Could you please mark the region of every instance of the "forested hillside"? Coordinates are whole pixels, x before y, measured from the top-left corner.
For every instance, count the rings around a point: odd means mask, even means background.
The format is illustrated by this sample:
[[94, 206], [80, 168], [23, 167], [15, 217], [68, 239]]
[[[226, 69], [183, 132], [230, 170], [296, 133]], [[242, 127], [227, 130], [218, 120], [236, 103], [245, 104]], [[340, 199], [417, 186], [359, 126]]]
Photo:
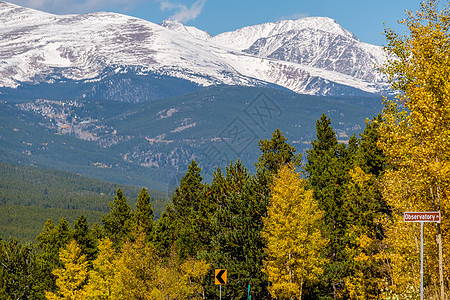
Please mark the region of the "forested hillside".
[[[15, 166], [10, 164], [0, 163], [0, 217], [0, 236], [4, 238], [14, 237], [23, 242], [34, 242], [37, 235], [42, 229], [43, 223], [49, 218], [56, 220], [65, 217], [71, 224], [83, 213], [91, 223], [100, 223], [101, 215], [109, 212], [108, 203], [115, 194], [120, 185], [82, 176], [78, 174], [57, 170], [47, 170], [30, 167]], [[164, 209], [167, 202], [167, 194], [159, 191], [150, 191], [156, 216], [159, 216]], [[140, 188], [131, 186], [121, 186], [127, 196], [136, 200]]]

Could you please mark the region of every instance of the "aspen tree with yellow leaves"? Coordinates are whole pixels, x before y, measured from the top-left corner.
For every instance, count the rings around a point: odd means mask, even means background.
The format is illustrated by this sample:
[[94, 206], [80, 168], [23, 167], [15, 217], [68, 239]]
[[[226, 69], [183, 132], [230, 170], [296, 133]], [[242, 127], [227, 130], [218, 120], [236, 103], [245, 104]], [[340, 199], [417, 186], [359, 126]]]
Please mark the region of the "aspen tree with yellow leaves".
[[192, 299], [201, 299], [202, 291], [202, 286], [204, 278], [209, 269], [209, 264], [204, 261], [189, 258], [183, 261], [174, 252], [170, 257], [163, 259], [157, 256], [154, 246], [146, 241], [146, 236], [141, 231], [134, 242], [128, 241], [124, 244], [122, 251], [114, 261], [114, 267], [115, 271], [111, 289], [111, 298], [93, 298], [96, 299], [128, 299], [159, 300]]
[[404, 224], [402, 214], [406, 211], [441, 211], [441, 223], [433, 223], [425, 224], [425, 290], [427, 298], [436, 297], [445, 299], [445, 289], [448, 285], [449, 272], [448, 261], [450, 253], [449, 235], [450, 231], [450, 96], [450, 7], [435, 0], [421, 2], [421, 8], [416, 12], [407, 12], [407, 17], [399, 23], [407, 27], [409, 33], [405, 35], [396, 34], [392, 29], [386, 29], [388, 61], [381, 69], [388, 77], [394, 91], [399, 94], [392, 100], [386, 100], [383, 115], [384, 121], [380, 127], [381, 140], [380, 145], [391, 168], [386, 171], [383, 180], [384, 185], [383, 196], [392, 209], [393, 218], [387, 225], [385, 244], [389, 246], [386, 255], [391, 277], [387, 281], [387, 294], [394, 295], [400, 299], [411, 297], [417, 297], [420, 283], [419, 265], [420, 245], [420, 229], [418, 224]]
[[92, 262], [93, 268], [89, 273], [89, 281], [85, 288], [86, 292], [86, 299], [99, 300], [110, 300], [114, 299], [112, 293], [117, 270], [116, 265], [117, 254], [111, 241], [107, 237], [105, 239], [99, 242], [98, 248], [99, 252], [97, 258]]
[[60, 269], [55, 269], [52, 273], [57, 277], [56, 284], [59, 290], [56, 293], [50, 292], [45, 293], [47, 299], [52, 300], [84, 300], [86, 297], [84, 286], [88, 275], [86, 255], [81, 254], [81, 249], [78, 245], [75, 240], [72, 240], [66, 247], [65, 249], [61, 249], [59, 257], [64, 267]]
[[270, 282], [269, 291], [274, 298], [281, 299], [302, 299], [304, 286], [315, 282], [323, 272], [322, 267], [325, 262], [320, 253], [326, 245], [326, 240], [322, 238], [318, 225], [322, 217], [322, 213], [318, 208], [318, 203], [314, 200], [312, 190], [305, 190], [306, 180], [300, 178], [299, 174], [294, 171], [291, 163], [280, 168], [272, 186], [272, 195], [268, 207], [267, 216], [263, 219], [264, 225], [262, 235], [268, 245], [265, 250], [266, 256], [264, 263], [264, 271], [268, 276]]

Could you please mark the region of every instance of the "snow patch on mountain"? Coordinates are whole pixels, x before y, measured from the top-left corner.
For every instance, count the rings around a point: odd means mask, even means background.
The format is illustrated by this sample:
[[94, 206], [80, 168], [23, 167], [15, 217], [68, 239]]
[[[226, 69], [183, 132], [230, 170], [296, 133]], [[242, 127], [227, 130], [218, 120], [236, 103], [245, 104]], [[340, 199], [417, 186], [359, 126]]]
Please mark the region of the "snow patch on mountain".
[[168, 19], [160, 25], [140, 19], [115, 13], [102, 12], [77, 15], [54, 15], [22, 7], [5, 2], [0, 2], [0, 87], [16, 87], [23, 83], [37, 83], [53, 78], [94, 81], [103, 79], [105, 70], [114, 69], [116, 73], [130, 73], [154, 76], [158, 74], [187, 80], [202, 86], [226, 84], [231, 85], [256, 86], [274, 84], [290, 89], [298, 93], [315, 94], [329, 94], [339, 86], [343, 85], [369, 93], [382, 92], [386, 87], [386, 81], [376, 72], [374, 65], [384, 61], [384, 54], [380, 47], [362, 43], [333, 20], [328, 18], [307, 18], [296, 20], [289, 20], [246, 27], [212, 37], [204, 31]]

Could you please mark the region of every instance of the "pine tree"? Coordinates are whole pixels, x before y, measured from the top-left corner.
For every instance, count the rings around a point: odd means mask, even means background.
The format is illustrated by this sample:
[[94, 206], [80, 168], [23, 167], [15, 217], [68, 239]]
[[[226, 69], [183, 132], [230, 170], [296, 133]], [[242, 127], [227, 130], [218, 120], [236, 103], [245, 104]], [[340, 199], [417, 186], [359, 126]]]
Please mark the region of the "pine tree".
[[364, 172], [368, 174], [372, 174], [377, 177], [382, 173], [386, 166], [386, 159], [384, 154], [378, 143], [380, 139], [380, 135], [379, 128], [381, 124], [382, 120], [382, 116], [378, 115], [370, 121], [366, 119], [366, 126], [363, 133], [361, 134], [360, 143], [358, 150], [357, 157], [357, 165], [362, 168]]
[[353, 137], [349, 142], [349, 148], [342, 144], [338, 144], [336, 136], [330, 125], [331, 120], [323, 114], [316, 124], [317, 138], [312, 143], [312, 149], [307, 152], [307, 162], [305, 169], [308, 175], [308, 188], [314, 190], [314, 197], [318, 203], [318, 208], [324, 212], [323, 219], [322, 234], [329, 242], [327, 247], [323, 253], [324, 257], [330, 261], [324, 268], [324, 280], [321, 281], [320, 286], [321, 292], [334, 299], [338, 298], [347, 297], [348, 292], [345, 286], [344, 278], [352, 272], [352, 258], [348, 256], [345, 250], [348, 241], [348, 237], [346, 233], [349, 225], [349, 221], [347, 213], [343, 208], [345, 200], [343, 196], [345, 189], [345, 184], [349, 182], [350, 178], [349, 172], [353, 164], [355, 154], [357, 147], [357, 141]]
[[97, 239], [95, 238], [93, 230], [89, 228], [89, 224], [86, 219], [85, 215], [81, 215], [76, 221], [74, 225], [73, 236], [79, 246], [80, 246], [82, 253], [86, 255], [89, 262], [95, 259], [97, 252]]
[[55, 276], [51, 273], [53, 269], [62, 267], [62, 263], [59, 258], [59, 251], [66, 246], [72, 237], [72, 233], [68, 223], [63, 217], [56, 227], [51, 219], [48, 219], [44, 225], [42, 232], [36, 237], [37, 242], [38, 240], [37, 249], [41, 252], [37, 254], [37, 259], [39, 267], [39, 277], [41, 278], [40, 282], [44, 290], [53, 291], [57, 289]]
[[31, 245], [22, 245], [16, 240], [12, 239], [8, 242], [0, 240], [0, 299], [41, 299], [43, 296], [42, 288], [46, 287], [44, 286], [41, 281], [38, 263], [36, 259], [36, 255], [35, 251]]
[[181, 217], [184, 216], [189, 216], [193, 212], [197, 210], [198, 206], [198, 198], [203, 188], [201, 173], [201, 169], [198, 167], [197, 163], [193, 160], [189, 166], [187, 172], [180, 182], [180, 186], [175, 189], [175, 192], [172, 198], [173, 207], [177, 215]]
[[125, 197], [119, 187], [113, 203], [110, 203], [111, 210], [109, 214], [101, 218], [103, 225], [105, 235], [110, 239], [117, 248], [120, 248], [124, 241], [125, 240], [130, 238], [132, 227], [133, 229], [133, 214], [130, 207], [126, 201], [126, 195]]
[[[246, 296], [248, 284], [252, 286], [252, 294], [258, 298], [264, 298], [268, 296], [267, 287], [267, 277], [262, 272], [264, 252], [263, 253], [264, 244], [260, 232], [263, 226], [262, 217], [266, 213], [267, 199], [265, 187], [255, 177], [251, 176], [239, 159], [236, 163], [230, 163], [224, 175], [219, 169], [214, 175], [208, 194], [215, 206], [214, 210], [210, 218], [211, 223], [210, 245], [204, 258], [213, 264], [213, 269], [224, 268], [228, 270], [228, 279], [226, 297], [240, 299]], [[218, 291], [213, 280], [214, 274], [212, 269], [210, 275], [211, 280], [206, 287], [207, 297], [212, 298], [218, 296]]]
[[170, 255], [171, 251], [175, 244], [177, 231], [176, 226], [175, 219], [171, 205], [168, 205], [165, 212], [163, 212], [156, 224], [153, 234], [152, 241], [156, 249], [158, 256], [162, 257], [166, 257]]
[[295, 154], [296, 150], [294, 147], [290, 146], [283, 134], [278, 128], [272, 134], [272, 140], [260, 140], [258, 144], [262, 153], [262, 154], [259, 158], [257, 163], [255, 164], [258, 169], [267, 171], [273, 175], [277, 174], [278, 170], [283, 164], [287, 164], [292, 162], [295, 166], [299, 166], [301, 162], [301, 154]]
[[36, 239], [38, 242], [37, 248], [41, 251], [41, 257], [47, 261], [52, 261], [55, 265], [58, 260], [59, 250], [55, 247], [54, 238], [56, 234], [55, 223], [49, 218], [44, 225], [42, 232], [38, 235]]
[[172, 200], [173, 205], [171, 206], [172, 210], [168, 212], [168, 216], [171, 217], [171, 222], [175, 222], [175, 237], [176, 235], [175, 245], [178, 255], [182, 258], [184, 258], [196, 256], [197, 252], [203, 248], [199, 238], [200, 233], [197, 224], [204, 216], [200, 215], [200, 206], [203, 200], [204, 186], [202, 182], [201, 171], [194, 159], [189, 166], [186, 175], [180, 180], [180, 186], [176, 188]]
[[264, 264], [264, 272], [268, 275], [268, 279], [271, 283], [269, 290], [273, 298], [281, 299], [302, 299], [304, 294], [303, 290], [304, 286], [317, 282], [323, 271], [324, 260], [320, 255], [326, 244], [326, 240], [321, 235], [319, 227], [323, 213], [318, 208], [317, 201], [313, 198], [312, 191], [305, 190], [306, 180], [300, 179], [299, 175], [293, 171], [293, 165], [289, 164], [282, 167], [279, 171], [274, 181], [270, 200], [267, 215], [264, 219], [264, 228], [262, 234], [268, 244], [265, 249], [266, 257]]
[[150, 199], [150, 196], [144, 186], [139, 194], [134, 215], [136, 223], [144, 232], [148, 240], [150, 240], [152, 235], [153, 225], [153, 210]]
[[59, 258], [59, 253], [60, 249], [64, 248], [68, 242], [72, 239], [73, 233], [71, 229], [69, 224], [65, 218], [61, 218], [58, 225], [54, 226], [53, 220], [48, 219], [44, 225], [42, 233], [36, 238], [38, 242], [37, 246], [41, 253], [40, 252], [39, 258], [47, 262], [50, 268], [54, 268], [62, 266], [61, 262]]

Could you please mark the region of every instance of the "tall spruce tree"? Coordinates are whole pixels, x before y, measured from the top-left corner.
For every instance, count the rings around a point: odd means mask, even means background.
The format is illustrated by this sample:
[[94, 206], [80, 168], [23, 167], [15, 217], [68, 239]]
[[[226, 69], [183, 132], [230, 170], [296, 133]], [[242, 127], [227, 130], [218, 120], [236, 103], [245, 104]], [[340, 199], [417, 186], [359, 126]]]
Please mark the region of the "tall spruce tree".
[[56, 278], [52, 273], [53, 269], [62, 267], [63, 265], [59, 257], [59, 251], [66, 246], [72, 238], [73, 233], [66, 219], [62, 217], [57, 227], [50, 218], [47, 220], [41, 233], [36, 238], [38, 242], [37, 248], [40, 252], [37, 256], [39, 267], [39, 276], [41, 279], [41, 283], [45, 290], [51, 291], [55, 291], [57, 287], [56, 284]]
[[44, 225], [43, 231], [36, 237], [38, 242], [37, 246], [40, 251], [40, 258], [48, 262], [52, 268], [57, 267], [62, 267], [61, 263], [59, 259], [59, 253], [60, 249], [65, 247], [65, 245], [73, 238], [73, 233], [71, 229], [69, 224], [65, 218], [61, 218], [61, 219], [56, 227], [52, 220], [48, 219]]
[[352, 138], [349, 142], [349, 147], [338, 143], [335, 133], [330, 125], [331, 121], [326, 115], [322, 115], [316, 124], [317, 137], [312, 143], [312, 149], [307, 152], [307, 162], [305, 169], [308, 175], [308, 182], [309, 188], [314, 190], [314, 197], [318, 202], [319, 209], [324, 212], [323, 220], [322, 233], [325, 238], [329, 240], [329, 244], [323, 254], [329, 262], [324, 269], [324, 277], [321, 283], [320, 292], [323, 296], [335, 299], [340, 298], [348, 298], [348, 293], [343, 279], [351, 273], [352, 259], [345, 250], [349, 238], [346, 234], [349, 223], [347, 213], [343, 208], [345, 200], [343, 196], [344, 194], [345, 185], [349, 180], [349, 173], [357, 146], [356, 139]]
[[172, 249], [175, 245], [177, 224], [175, 222], [175, 218], [173, 214], [173, 209], [171, 205], [167, 205], [166, 211], [162, 213], [155, 226], [154, 231], [152, 237], [152, 241], [155, 247], [157, 254], [161, 257], [168, 257], [171, 253]]
[[382, 120], [381, 114], [370, 120], [366, 120], [366, 126], [363, 133], [361, 135], [357, 156], [357, 165], [363, 169], [365, 173], [372, 174], [377, 177], [382, 173], [386, 166], [386, 159], [381, 147], [377, 144], [380, 139], [380, 130], [379, 130]]
[[258, 160], [259, 161], [255, 164], [258, 169], [266, 171], [273, 175], [277, 174], [280, 167], [284, 164], [292, 163], [296, 167], [301, 164], [301, 154], [295, 154], [296, 149], [288, 143], [282, 132], [277, 128], [272, 134], [272, 139], [268, 140], [267, 139], [258, 141], [258, 144], [262, 153]]
[[351, 298], [372, 299], [379, 299], [383, 288], [381, 284], [385, 275], [385, 269], [382, 261], [383, 241], [385, 236], [382, 223], [390, 214], [390, 210], [382, 196], [380, 180], [386, 166], [386, 159], [378, 144], [380, 138], [379, 129], [382, 116], [378, 115], [370, 121], [366, 120], [366, 126], [359, 141], [353, 164], [350, 170], [350, 180], [345, 184], [343, 209], [347, 212], [349, 225], [347, 232], [348, 241], [346, 250], [347, 256], [352, 257], [352, 272], [345, 277], [346, 287]]
[[136, 224], [144, 231], [147, 240], [150, 240], [152, 236], [153, 224], [153, 209], [151, 203], [150, 196], [147, 190], [143, 187], [141, 191], [138, 196], [136, 207], [136, 210], [134, 214]]
[[175, 225], [176, 226], [171, 227], [175, 229], [175, 245], [178, 255], [183, 259], [196, 256], [198, 251], [202, 249], [203, 246], [200, 241], [200, 229], [197, 225], [200, 220], [205, 217], [200, 214], [200, 206], [204, 199], [204, 185], [202, 181], [201, 171], [194, 159], [189, 166], [187, 172], [180, 182], [180, 186], [175, 189], [175, 192], [172, 198], [172, 206], [168, 207], [168, 216]]
[[91, 261], [95, 259], [97, 252], [97, 240], [94, 233], [93, 229], [90, 228], [86, 218], [84, 215], [81, 215], [76, 221], [74, 225], [73, 237], [81, 249], [82, 254], [86, 255], [87, 261]]
[[112, 241], [116, 248], [120, 248], [124, 241], [126, 239], [130, 238], [133, 225], [133, 215], [132, 211], [130, 207], [126, 201], [126, 196], [124, 196], [120, 187], [117, 192], [113, 202], [110, 204], [111, 210], [109, 214], [105, 216], [103, 215], [101, 219], [102, 221], [105, 235]]
[[[219, 169], [214, 175], [214, 179], [211, 184], [209, 196], [212, 200], [216, 208], [211, 218], [212, 226], [211, 243], [205, 258], [212, 264], [213, 268], [223, 268], [228, 270], [228, 283], [222, 295], [230, 299], [243, 299], [246, 295], [248, 285], [252, 286], [252, 296], [261, 299], [268, 297], [267, 284], [267, 276], [262, 272], [264, 253], [264, 244], [260, 233], [263, 226], [262, 218], [267, 210], [267, 196], [265, 186], [261, 185], [256, 176], [251, 176], [243, 164], [239, 160], [235, 163], [230, 163], [224, 175]], [[218, 296], [218, 290], [214, 283], [214, 274], [211, 272], [206, 288], [207, 298], [214, 298]]]
[[10, 300], [15, 299], [42, 299], [44, 295], [43, 290], [46, 286], [45, 284], [45, 277], [41, 277], [40, 267], [36, 257], [35, 249], [30, 245], [22, 245], [16, 240], [12, 239], [8, 242], [0, 240], [0, 299]]

